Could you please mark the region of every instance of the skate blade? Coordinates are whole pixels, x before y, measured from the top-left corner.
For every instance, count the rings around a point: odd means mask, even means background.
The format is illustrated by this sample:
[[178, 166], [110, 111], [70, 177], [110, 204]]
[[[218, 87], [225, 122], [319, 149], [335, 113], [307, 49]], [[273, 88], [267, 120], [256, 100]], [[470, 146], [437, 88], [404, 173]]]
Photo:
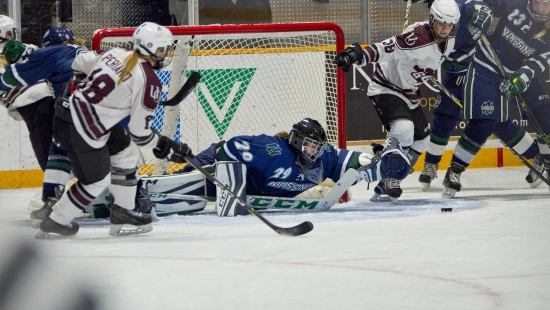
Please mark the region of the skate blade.
[[68, 236], [52, 233], [44, 232], [40, 230], [35, 234], [35, 238], [37, 239], [44, 240], [53, 240], [66, 239], [74, 237], [74, 235], [68, 235]]
[[535, 188], [539, 186], [543, 182], [541, 178], [540, 177], [536, 177], [538, 178], [534, 181], [535, 182], [529, 183], [531, 188]]
[[393, 202], [392, 198], [388, 196], [383, 196], [376, 194], [377, 195], [376, 199], [373, 195], [370, 200], [372, 202], [381, 202], [379, 203], [386, 202]]
[[370, 201], [375, 202], [380, 201], [382, 199], [380, 194], [375, 193], [370, 199]]
[[453, 198], [457, 192], [456, 190], [448, 188], [444, 188], [442, 193], [442, 197], [445, 198]]
[[32, 221], [31, 226], [36, 229], [40, 229], [40, 225], [42, 221], [43, 220], [36, 219], [32, 219]]
[[[152, 224], [141, 225], [139, 226], [134, 226], [129, 224], [121, 224], [123, 225], [117, 224], [118, 225], [111, 224], [109, 234], [113, 236], [121, 236], [130, 235], [141, 234], [146, 233], [152, 231], [153, 227]], [[125, 229], [124, 226], [125, 225], [128, 227], [132, 227], [134, 229]]]
[[422, 191], [425, 192], [429, 191], [431, 187], [431, 183], [422, 183], [421, 181]]

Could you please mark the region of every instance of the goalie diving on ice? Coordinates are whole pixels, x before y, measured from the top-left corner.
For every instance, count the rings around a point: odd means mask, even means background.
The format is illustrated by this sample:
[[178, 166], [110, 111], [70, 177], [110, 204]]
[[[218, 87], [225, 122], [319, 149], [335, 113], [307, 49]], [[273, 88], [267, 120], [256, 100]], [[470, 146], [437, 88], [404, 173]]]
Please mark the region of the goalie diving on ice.
[[[228, 193], [223, 189], [217, 188], [216, 211], [219, 216], [229, 216], [246, 215], [248, 211], [239, 200], [246, 201], [256, 209], [267, 209], [317, 211], [325, 211], [331, 208], [348, 189], [352, 185], [361, 180], [372, 182], [388, 177], [402, 179], [407, 175], [410, 164], [408, 158], [403, 152], [396, 139], [389, 137], [384, 147], [379, 144], [376, 155], [336, 148], [327, 142], [325, 130], [319, 122], [310, 118], [305, 118], [292, 126], [291, 132], [281, 132], [273, 136], [263, 134], [255, 136], [242, 135], [233, 137], [224, 143], [213, 144], [210, 148], [200, 153], [192, 160], [194, 164], [203, 165], [216, 163], [215, 177], [240, 199]], [[327, 179], [337, 183], [329, 192], [319, 196], [303, 196]]]

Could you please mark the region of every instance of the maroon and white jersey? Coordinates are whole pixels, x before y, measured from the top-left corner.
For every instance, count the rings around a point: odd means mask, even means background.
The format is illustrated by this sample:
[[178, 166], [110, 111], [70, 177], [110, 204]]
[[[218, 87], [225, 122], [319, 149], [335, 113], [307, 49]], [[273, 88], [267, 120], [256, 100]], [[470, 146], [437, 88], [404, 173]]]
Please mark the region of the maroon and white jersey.
[[420, 22], [409, 26], [404, 33], [385, 40], [379, 43], [375, 43], [365, 48], [363, 65], [374, 61], [374, 69], [373, 82], [369, 84], [367, 95], [372, 96], [387, 93], [394, 94], [404, 99], [412, 109], [418, 106], [420, 97], [419, 86], [423, 81], [431, 76], [439, 67], [444, 58], [454, 51], [455, 38], [453, 37], [438, 46], [433, 37], [428, 22]]
[[158, 137], [151, 129], [153, 116], [161, 95], [161, 85], [152, 67], [147, 61], [140, 59], [125, 80], [118, 84], [120, 76], [123, 70], [123, 61], [134, 52], [119, 48], [115, 48], [103, 53], [92, 52], [77, 54], [72, 66], [76, 77], [83, 79], [83, 83], [76, 84], [74, 92], [69, 101], [71, 113], [76, 129], [87, 143], [94, 148], [101, 148], [107, 142], [109, 129], [129, 116], [129, 120], [127, 128], [133, 140], [137, 145], [148, 148], [152, 148], [156, 145]]

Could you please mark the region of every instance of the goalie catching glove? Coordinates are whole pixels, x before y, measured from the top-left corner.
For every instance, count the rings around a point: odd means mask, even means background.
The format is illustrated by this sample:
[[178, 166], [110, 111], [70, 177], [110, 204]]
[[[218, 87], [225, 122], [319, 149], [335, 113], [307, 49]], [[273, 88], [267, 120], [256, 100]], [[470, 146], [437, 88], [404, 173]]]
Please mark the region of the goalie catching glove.
[[159, 135], [159, 140], [156, 145], [153, 149], [153, 153], [157, 158], [161, 159], [165, 159], [172, 162], [177, 163], [183, 163], [187, 161], [183, 157], [193, 157], [192, 152], [188, 145], [184, 143], [174, 141], [165, 136]]
[[337, 54], [337, 55], [333, 61], [334, 64], [341, 68], [344, 72], [348, 72], [353, 64], [361, 64], [363, 61], [363, 51], [359, 43], [354, 43], [346, 48], [346, 49]]
[[513, 99], [517, 95], [525, 91], [529, 87], [530, 83], [530, 78], [526, 74], [519, 71], [516, 71], [511, 74], [508, 79], [503, 80], [500, 85], [500, 89], [501, 93], [509, 99]]

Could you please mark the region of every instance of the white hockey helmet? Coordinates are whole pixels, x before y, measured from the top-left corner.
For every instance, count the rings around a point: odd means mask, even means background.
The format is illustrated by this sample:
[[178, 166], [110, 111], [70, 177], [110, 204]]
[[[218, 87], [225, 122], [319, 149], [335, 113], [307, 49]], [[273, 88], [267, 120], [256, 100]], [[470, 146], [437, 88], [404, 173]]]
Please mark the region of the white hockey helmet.
[[535, 22], [544, 22], [550, 19], [550, 9], [548, 13], [544, 14], [544, 12], [538, 12], [534, 10], [533, 11], [532, 3], [535, 2], [539, 3], [543, 3], [545, 4], [540, 6], [543, 7], [550, 8], [550, 0], [528, 0], [527, 3], [527, 7], [528, 11]]
[[[451, 37], [456, 35], [457, 30], [460, 17], [460, 10], [458, 6], [454, 0], [435, 0], [432, 4], [430, 8], [429, 15], [429, 22], [432, 33], [436, 39], [442, 41], [446, 40]], [[437, 35], [434, 30], [434, 25], [435, 21], [446, 24], [452, 24], [453, 28], [450, 35], [445, 38], [442, 38]]]
[[150, 55], [157, 60], [157, 65], [153, 68], [160, 69], [167, 66], [171, 62], [173, 54], [173, 37], [171, 32], [165, 27], [152, 22], [146, 22], [137, 27], [133, 34], [133, 41], [134, 45], [133, 47], [135, 51], [143, 55]]
[[15, 40], [19, 39], [19, 32], [13, 19], [9, 17], [4, 15], [0, 15], [0, 43], [2, 43], [9, 40]]

